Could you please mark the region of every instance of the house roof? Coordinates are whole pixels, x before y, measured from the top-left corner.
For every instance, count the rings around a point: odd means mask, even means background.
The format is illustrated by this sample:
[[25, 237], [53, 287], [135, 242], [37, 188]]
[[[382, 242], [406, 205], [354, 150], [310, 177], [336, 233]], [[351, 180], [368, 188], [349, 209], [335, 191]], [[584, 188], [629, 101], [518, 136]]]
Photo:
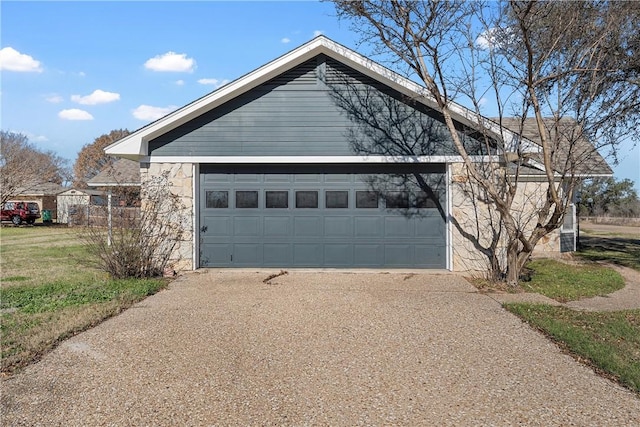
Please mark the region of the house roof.
[[68, 189], [59, 184], [50, 182], [45, 182], [36, 184], [25, 189], [19, 189], [17, 193], [20, 196], [43, 196], [56, 195]]
[[[424, 87], [361, 55], [354, 51], [323, 36], [318, 36], [307, 43], [197, 100], [149, 124], [105, 148], [107, 154], [119, 157], [145, 161], [148, 154], [148, 142], [153, 139], [223, 104], [318, 55], [323, 54], [342, 63], [371, 78], [400, 92], [404, 95], [416, 100], [433, 109], [438, 109], [436, 101]], [[455, 120], [465, 125], [478, 129], [483, 128], [489, 131], [494, 138], [504, 139], [507, 146], [513, 145], [517, 141], [526, 149], [539, 150], [535, 143], [528, 144], [509, 130], [502, 129], [493, 121], [479, 116], [474, 112], [453, 102], [450, 108]]]
[[[318, 55], [323, 54], [431, 108], [438, 110], [438, 105], [426, 88], [414, 82], [358, 53], [323, 36], [318, 36], [307, 43], [287, 53], [263, 66], [143, 127], [105, 148], [105, 152], [110, 155], [141, 161], [149, 161], [148, 142], [274, 78]], [[503, 119], [502, 126], [494, 120], [480, 116], [473, 111], [455, 103], [451, 103], [450, 110], [455, 120], [472, 128], [488, 131], [490, 137], [504, 141], [505, 152], [513, 152], [528, 153], [533, 168], [542, 169], [540, 139], [534, 120], [527, 120], [521, 133], [516, 119]], [[611, 170], [602, 157], [595, 150], [594, 146], [582, 137], [578, 142], [579, 150], [571, 149], [572, 156], [577, 155], [590, 158], [582, 163], [578, 173], [589, 175], [611, 175]], [[571, 125], [576, 128], [575, 122]]]
[[94, 177], [87, 181], [87, 185], [93, 187], [124, 186], [139, 186], [141, 181], [140, 172], [140, 165], [138, 161], [131, 160], [125, 158], [119, 159], [107, 166]]
[[103, 192], [99, 190], [89, 189], [83, 189], [71, 188], [58, 194], [58, 196], [76, 196], [80, 195], [95, 196], [99, 196], [104, 194]]
[[[568, 118], [557, 120], [548, 117], [544, 122], [553, 147], [556, 151], [554, 162], [554, 168], [558, 173], [569, 172], [579, 176], [611, 176], [613, 171], [592, 143], [588, 141], [582, 133], [582, 129], [575, 120]], [[522, 119], [513, 117], [507, 118], [503, 117], [501, 121], [502, 125], [539, 145], [542, 143], [536, 119], [532, 118]], [[529, 156], [533, 161], [543, 164], [542, 153]]]

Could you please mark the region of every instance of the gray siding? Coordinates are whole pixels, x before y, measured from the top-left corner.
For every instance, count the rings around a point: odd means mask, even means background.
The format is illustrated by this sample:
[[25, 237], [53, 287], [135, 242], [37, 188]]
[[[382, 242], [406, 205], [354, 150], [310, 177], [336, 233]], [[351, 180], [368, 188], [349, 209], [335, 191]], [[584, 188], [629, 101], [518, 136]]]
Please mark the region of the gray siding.
[[[442, 134], [442, 126], [437, 119], [437, 114], [420, 106], [421, 111], [415, 111], [415, 104], [403, 99], [401, 95], [332, 60], [321, 55], [153, 140], [149, 144], [150, 154], [156, 156], [261, 156], [330, 155], [337, 156], [361, 154], [365, 151], [371, 154], [388, 154], [392, 155], [453, 154], [448, 138]], [[367, 117], [381, 115], [375, 121], [393, 130], [400, 139], [414, 139], [414, 146], [389, 149], [369, 143], [380, 139], [380, 133], [389, 129], [368, 129], [368, 123], [360, 123], [350, 110], [362, 100], [358, 99], [351, 105], [345, 106], [344, 101], [351, 103], [354, 94], [367, 97], [367, 107], [379, 106], [378, 112], [362, 111]], [[425, 123], [437, 126], [439, 143], [428, 148], [420, 131]], [[411, 111], [412, 130], [401, 129], [397, 135], [397, 111]], [[341, 98], [336, 94], [351, 93], [351, 98]]]

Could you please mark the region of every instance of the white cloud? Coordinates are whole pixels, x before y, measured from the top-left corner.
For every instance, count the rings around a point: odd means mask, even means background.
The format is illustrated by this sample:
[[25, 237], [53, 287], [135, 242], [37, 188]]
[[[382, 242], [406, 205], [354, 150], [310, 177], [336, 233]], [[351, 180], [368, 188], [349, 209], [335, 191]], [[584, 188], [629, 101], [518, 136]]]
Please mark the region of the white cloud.
[[45, 95], [45, 99], [47, 102], [54, 103], [60, 103], [64, 101], [64, 98], [61, 96], [57, 94], [47, 94], [49, 95]]
[[170, 72], [193, 72], [197, 62], [192, 58], [187, 58], [187, 54], [179, 54], [171, 51], [161, 55], [156, 56], [148, 60], [144, 64], [145, 68], [155, 71]]
[[177, 108], [176, 106], [160, 107], [156, 107], [142, 104], [131, 112], [136, 119], [147, 121], [153, 121], [158, 119], [164, 116], [173, 111]]
[[83, 105], [94, 105], [107, 103], [116, 101], [120, 99], [120, 94], [111, 92], [109, 92], [98, 89], [89, 95], [84, 96], [76, 95], [72, 95], [71, 98], [72, 101]]
[[281, 39], [281, 42], [285, 44], [290, 43], [291, 40], [289, 38], [285, 37]]
[[478, 101], [478, 105], [481, 106], [485, 106], [488, 102], [487, 98], [483, 97], [481, 97]]
[[33, 135], [28, 137], [30, 141], [39, 142], [46, 142], [50, 140], [45, 136], [41, 135]]
[[26, 54], [23, 54], [10, 47], [7, 47], [0, 49], [0, 70], [24, 72], [42, 72], [41, 63], [30, 56]]
[[493, 27], [484, 31], [477, 37], [475, 42], [477, 47], [484, 49], [500, 48], [502, 46], [513, 43], [517, 43], [517, 38], [513, 28], [507, 28]]
[[181, 86], [185, 85], [185, 81], [181, 79], [176, 81], [175, 82], [176, 85]]
[[314, 38], [319, 36], [325, 33], [324, 32], [323, 30], [315, 30], [313, 34], [313, 36]]
[[68, 120], [94, 120], [93, 116], [89, 113], [83, 110], [77, 109], [66, 109], [59, 112], [58, 115], [61, 119]]
[[199, 83], [203, 85], [211, 85], [215, 87], [216, 88], [218, 88], [230, 82], [229, 81], [228, 79], [223, 79], [221, 80], [213, 78], [202, 78], [204, 79], [199, 79], [198, 82]]
[[477, 37], [476, 42], [475, 42], [478, 47], [482, 49], [490, 49], [493, 43], [492, 42], [493, 37], [490, 32], [485, 31]]

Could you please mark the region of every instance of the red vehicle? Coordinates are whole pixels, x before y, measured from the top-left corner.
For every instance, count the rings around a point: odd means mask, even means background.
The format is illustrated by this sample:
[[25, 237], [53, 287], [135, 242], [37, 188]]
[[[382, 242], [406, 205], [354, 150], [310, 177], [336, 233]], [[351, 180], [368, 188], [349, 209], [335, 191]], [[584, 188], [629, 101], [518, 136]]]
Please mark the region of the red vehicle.
[[13, 201], [9, 201], [4, 203], [1, 209], [1, 213], [0, 217], [1, 221], [11, 221], [14, 225], [19, 225], [23, 222], [29, 224], [33, 224], [37, 219], [41, 217], [38, 204], [34, 202]]

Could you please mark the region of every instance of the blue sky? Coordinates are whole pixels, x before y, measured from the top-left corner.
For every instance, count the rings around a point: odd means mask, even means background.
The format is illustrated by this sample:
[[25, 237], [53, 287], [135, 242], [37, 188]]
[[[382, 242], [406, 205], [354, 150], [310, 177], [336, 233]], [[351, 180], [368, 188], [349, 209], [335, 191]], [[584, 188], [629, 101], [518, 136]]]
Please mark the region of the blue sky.
[[[0, 47], [3, 51], [3, 69], [10, 60], [19, 71], [2, 69], [1, 76], [1, 129], [25, 134], [40, 148], [53, 151], [73, 162], [82, 146], [113, 129], [126, 128], [133, 131], [169, 112], [188, 103], [245, 74], [322, 33], [340, 43], [366, 55], [366, 47], [357, 47], [357, 37], [347, 23], [338, 21], [331, 3], [321, 3], [313, 1], [279, 2], [26, 2], [2, 1], [0, 8]], [[616, 179], [631, 178], [640, 190], [640, 147], [624, 146], [620, 154], [621, 163], [614, 167]]]

